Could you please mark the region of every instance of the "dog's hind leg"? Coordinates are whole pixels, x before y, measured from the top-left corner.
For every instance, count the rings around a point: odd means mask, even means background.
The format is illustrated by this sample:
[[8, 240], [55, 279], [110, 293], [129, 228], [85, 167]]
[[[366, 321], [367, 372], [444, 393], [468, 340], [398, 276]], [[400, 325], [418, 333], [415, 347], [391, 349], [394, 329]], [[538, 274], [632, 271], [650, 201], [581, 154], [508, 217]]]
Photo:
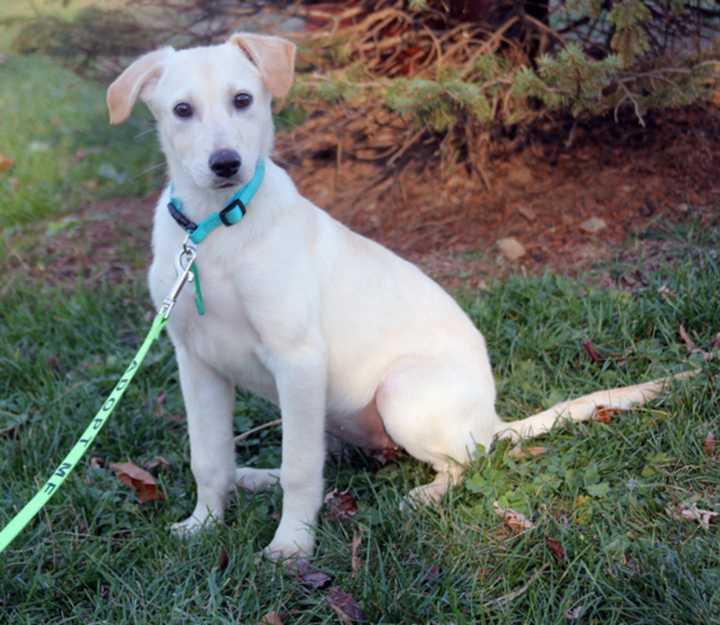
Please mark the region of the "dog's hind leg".
[[478, 443], [489, 449], [498, 419], [494, 410], [495, 390], [489, 367], [485, 374], [482, 367], [454, 363], [449, 359], [412, 357], [399, 360], [387, 374], [376, 391], [375, 402], [385, 428], [392, 440], [416, 458], [433, 466], [438, 475], [431, 483], [417, 487], [409, 493], [406, 503], [411, 506], [418, 504], [430, 504], [439, 502], [451, 486], [458, 483], [466, 465], [476, 455]]

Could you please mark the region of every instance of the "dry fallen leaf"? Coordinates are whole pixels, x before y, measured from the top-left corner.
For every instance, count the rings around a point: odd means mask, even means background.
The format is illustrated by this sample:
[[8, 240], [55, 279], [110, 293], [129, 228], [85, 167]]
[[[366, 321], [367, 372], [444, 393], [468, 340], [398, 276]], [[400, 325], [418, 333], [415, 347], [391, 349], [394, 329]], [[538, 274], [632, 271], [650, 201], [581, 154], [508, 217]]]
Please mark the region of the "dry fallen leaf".
[[716, 438], [714, 432], [710, 431], [707, 435], [704, 441], [703, 446], [704, 451], [707, 456], [713, 457], [716, 449]]
[[0, 154], [0, 173], [8, 170], [14, 165], [15, 161], [11, 158], [1, 153]]
[[324, 588], [330, 584], [332, 580], [332, 576], [311, 567], [308, 561], [304, 559], [299, 559], [296, 564], [296, 569], [300, 582], [304, 585], [316, 589], [320, 589]]
[[688, 351], [689, 352], [693, 352], [699, 349], [698, 348], [685, 329], [683, 324], [680, 324], [678, 330], [679, 334], [685, 345]]
[[229, 563], [229, 557], [227, 552], [224, 548], [219, 552], [218, 560], [215, 568], [221, 572], [225, 571]]
[[362, 540], [362, 532], [359, 530], [354, 530], [353, 537], [351, 545], [351, 564], [352, 576], [355, 576], [357, 572], [361, 569], [362, 563], [358, 553]]
[[348, 624], [361, 622], [365, 622], [367, 618], [365, 614], [355, 599], [350, 595], [337, 586], [333, 586], [327, 590], [327, 600], [329, 604], [344, 624]]
[[678, 520], [684, 520], [697, 521], [703, 529], [708, 530], [711, 522], [715, 519], [720, 516], [718, 512], [697, 508], [695, 504], [686, 502], [677, 506], [671, 506], [666, 509], [667, 514], [672, 518]]
[[605, 360], [599, 354], [594, 347], [590, 340], [585, 340], [587, 341], [583, 341], [582, 345], [592, 362], [596, 363], [598, 362], [602, 362]]
[[501, 254], [510, 261], [517, 261], [526, 254], [526, 249], [515, 237], [508, 237], [497, 240], [496, 244]]
[[131, 462], [125, 463], [114, 463], [110, 464], [110, 468], [116, 473], [118, 480], [134, 489], [140, 502], [143, 503], [164, 499], [164, 495], [160, 489], [155, 479], [150, 473]]
[[603, 423], [607, 424], [611, 423], [613, 418], [615, 414], [623, 411], [618, 408], [611, 408], [603, 406], [597, 406], [593, 415], [593, 420]]
[[693, 505], [690, 506], [682, 509], [681, 508], [680, 513], [682, 517], [692, 521], [697, 521], [703, 529], [708, 530], [711, 521], [720, 515], [718, 512], [700, 509]]
[[354, 497], [350, 491], [338, 491], [334, 489], [326, 495], [324, 502], [328, 508], [327, 516], [331, 519], [343, 520], [348, 519], [355, 515], [358, 511], [358, 506]]
[[561, 542], [549, 536], [545, 536], [545, 542], [547, 546], [556, 558], [558, 562], [563, 562], [565, 559], [565, 551], [563, 547]]
[[504, 524], [514, 532], [516, 533], [520, 533], [526, 530], [532, 529], [536, 526], [521, 513], [511, 509], [502, 507], [495, 501], [493, 505], [495, 511], [499, 516], [503, 517]]
[[516, 447], [509, 451], [508, 454], [509, 457], [515, 460], [521, 460], [525, 459], [539, 456], [543, 454], [547, 451], [546, 447], [540, 446], [532, 446], [524, 448], [520, 447]]
[[720, 350], [720, 332], [718, 332], [711, 343], [711, 349], [716, 350]]
[[[687, 349], [688, 353], [693, 354], [700, 354], [705, 361], [712, 359], [713, 355], [699, 347], [697, 345], [692, 339], [682, 324], [680, 324], [678, 330], [679, 334]], [[715, 344], [713, 341], [712, 348], [713, 350], [715, 348]]]
[[264, 615], [260, 624], [261, 625], [284, 625], [282, 620], [277, 612], [272, 611]]
[[156, 456], [149, 461], [145, 463], [144, 468], [149, 471], [159, 467], [161, 468], [170, 467], [170, 463], [167, 459], [162, 456]]
[[154, 399], [155, 408], [154, 409], [154, 416], [159, 417], [163, 416], [165, 411], [164, 406], [166, 398], [165, 392], [163, 391], [158, 394]]

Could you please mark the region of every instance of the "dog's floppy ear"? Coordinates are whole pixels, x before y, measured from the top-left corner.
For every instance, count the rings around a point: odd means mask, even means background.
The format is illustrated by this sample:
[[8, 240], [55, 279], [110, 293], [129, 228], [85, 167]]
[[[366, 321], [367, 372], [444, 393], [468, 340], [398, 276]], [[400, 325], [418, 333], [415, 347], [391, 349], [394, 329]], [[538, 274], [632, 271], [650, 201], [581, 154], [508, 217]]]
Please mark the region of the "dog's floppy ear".
[[106, 100], [110, 117], [110, 123], [114, 125], [122, 123], [128, 118], [137, 99], [161, 76], [164, 63], [175, 50], [171, 47], [166, 47], [144, 55], [131, 64], [108, 88]]
[[235, 33], [229, 38], [228, 42], [239, 47], [258, 68], [263, 82], [274, 97], [284, 97], [289, 91], [293, 83], [296, 48], [294, 43], [279, 37], [246, 33]]

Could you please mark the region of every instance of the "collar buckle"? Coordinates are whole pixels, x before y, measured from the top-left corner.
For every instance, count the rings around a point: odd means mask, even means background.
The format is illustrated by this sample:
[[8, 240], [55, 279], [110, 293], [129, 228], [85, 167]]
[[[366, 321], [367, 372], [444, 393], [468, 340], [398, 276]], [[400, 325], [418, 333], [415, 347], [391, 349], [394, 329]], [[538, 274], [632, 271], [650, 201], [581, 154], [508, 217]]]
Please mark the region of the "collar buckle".
[[221, 210], [218, 214], [220, 220], [224, 225], [228, 227], [238, 222], [231, 222], [228, 217], [228, 214], [237, 207], [241, 213], [241, 217], [244, 217], [246, 213], [246, 208], [243, 202], [238, 198], [234, 198], [225, 208]]

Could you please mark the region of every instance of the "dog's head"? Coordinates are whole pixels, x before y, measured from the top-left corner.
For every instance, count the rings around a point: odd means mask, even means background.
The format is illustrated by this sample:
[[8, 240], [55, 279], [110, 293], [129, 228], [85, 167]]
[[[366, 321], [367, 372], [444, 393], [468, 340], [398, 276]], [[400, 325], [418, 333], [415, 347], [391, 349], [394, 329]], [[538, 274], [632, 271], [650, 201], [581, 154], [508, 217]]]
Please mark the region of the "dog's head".
[[127, 119], [138, 97], [146, 103], [156, 119], [161, 145], [173, 174], [188, 177], [199, 187], [205, 189], [223, 189], [244, 184], [252, 177], [258, 159], [268, 155], [272, 147], [273, 133], [271, 98], [286, 96], [292, 84], [294, 71], [295, 45], [287, 40], [276, 37], [236, 32], [224, 44], [177, 51], [169, 47], [154, 51], [139, 58], [108, 87], [107, 101], [111, 124], [119, 124]]

